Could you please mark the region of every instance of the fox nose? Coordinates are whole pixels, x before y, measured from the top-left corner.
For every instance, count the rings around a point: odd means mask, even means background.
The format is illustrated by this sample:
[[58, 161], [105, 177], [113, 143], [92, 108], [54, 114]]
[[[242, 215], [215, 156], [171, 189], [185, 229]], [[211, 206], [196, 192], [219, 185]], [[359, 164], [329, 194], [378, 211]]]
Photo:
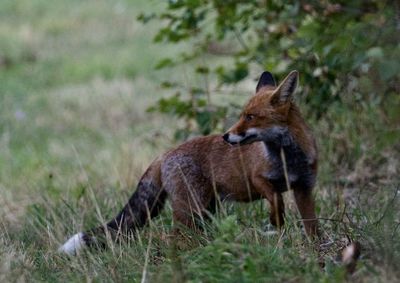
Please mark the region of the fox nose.
[[229, 137], [229, 133], [225, 133], [223, 136], [224, 141], [228, 142]]

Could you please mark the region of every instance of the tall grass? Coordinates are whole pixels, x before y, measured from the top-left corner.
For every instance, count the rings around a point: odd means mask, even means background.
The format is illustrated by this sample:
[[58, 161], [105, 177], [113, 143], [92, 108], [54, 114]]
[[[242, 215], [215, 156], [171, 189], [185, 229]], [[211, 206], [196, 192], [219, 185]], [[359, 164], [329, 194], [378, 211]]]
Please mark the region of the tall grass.
[[[163, 72], [154, 73], [152, 69], [157, 59], [175, 51], [170, 46], [151, 46], [151, 28], [141, 26], [133, 19], [141, 9], [159, 9], [155, 2], [137, 1], [73, 1], [6, 1], [0, 3], [0, 209], [0, 281], [40, 281], [63, 282], [85, 281], [206, 282], [326, 282], [347, 280], [345, 271], [337, 261], [338, 252], [350, 241], [357, 240], [362, 244], [362, 256], [352, 280], [365, 282], [398, 281], [400, 256], [399, 213], [399, 107], [399, 97], [388, 97], [382, 111], [367, 103], [350, 101], [344, 107], [333, 106], [320, 121], [310, 121], [318, 139], [320, 151], [320, 170], [315, 194], [324, 242], [319, 255], [305, 240], [291, 195], [286, 193], [287, 215], [285, 229], [279, 232], [272, 230], [268, 222], [268, 208], [264, 200], [249, 204], [224, 203], [201, 234], [187, 231], [183, 246], [172, 235], [171, 209], [168, 203], [164, 212], [141, 231], [120, 243], [111, 243], [108, 250], [84, 251], [76, 257], [65, 257], [56, 252], [58, 246], [69, 236], [79, 231], [93, 227], [115, 215], [134, 190], [137, 181], [153, 158], [176, 144], [171, 138], [177, 121], [145, 112], [146, 107], [166, 93], [157, 87], [158, 83], [177, 74]], [[321, 257], [326, 268], [320, 269]]]

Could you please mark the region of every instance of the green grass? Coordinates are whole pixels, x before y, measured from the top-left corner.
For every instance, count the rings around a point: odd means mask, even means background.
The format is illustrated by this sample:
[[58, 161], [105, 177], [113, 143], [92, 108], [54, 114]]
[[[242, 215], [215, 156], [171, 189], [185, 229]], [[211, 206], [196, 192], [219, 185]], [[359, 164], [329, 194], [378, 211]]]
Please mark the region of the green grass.
[[149, 282], [311, 282], [340, 282], [346, 280], [344, 270], [336, 260], [339, 250], [351, 240], [359, 241], [363, 248], [357, 271], [350, 279], [359, 282], [394, 282], [399, 280], [400, 244], [399, 212], [400, 160], [399, 97], [395, 95], [387, 97], [382, 109], [366, 103], [356, 103], [350, 99], [344, 106], [333, 106], [320, 121], [311, 121], [320, 147], [320, 170], [315, 193], [325, 244], [321, 255], [327, 266], [322, 270], [318, 264], [319, 257], [304, 238], [291, 195], [286, 195], [287, 223], [283, 234], [271, 233], [268, 227], [268, 206], [262, 201], [249, 204], [226, 203], [201, 235], [187, 232], [188, 246], [178, 248], [171, 235], [171, 211], [170, 206], [135, 238], [104, 251], [87, 251], [77, 257], [69, 258], [56, 253], [57, 247], [75, 232], [92, 227], [114, 216], [129, 197], [142, 173], [154, 158], [176, 144], [171, 138], [178, 121], [153, 113], [146, 113], [145, 109], [166, 93], [157, 86], [161, 81], [182, 79], [182, 69], [171, 71], [152, 71], [158, 60], [177, 51], [177, 47], [151, 44], [151, 38], [157, 27], [150, 25], [143, 26], [134, 20], [139, 12], [162, 8], [158, 1], [7, 1], [0, 2], [0, 281], [100, 282], [140, 281], [144, 272]]

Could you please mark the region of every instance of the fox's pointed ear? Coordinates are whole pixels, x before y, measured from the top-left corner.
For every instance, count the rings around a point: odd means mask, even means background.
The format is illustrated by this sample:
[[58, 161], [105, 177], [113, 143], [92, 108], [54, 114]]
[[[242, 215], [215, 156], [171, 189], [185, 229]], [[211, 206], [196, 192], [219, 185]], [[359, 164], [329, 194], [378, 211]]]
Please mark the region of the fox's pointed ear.
[[265, 86], [269, 86], [276, 87], [276, 83], [274, 79], [272, 74], [270, 72], [266, 71], [261, 74], [260, 78], [256, 87], [256, 92], [260, 91], [258, 90]]
[[298, 71], [291, 71], [288, 75], [275, 90], [271, 101], [273, 103], [284, 103], [290, 100], [297, 87], [299, 78], [299, 74]]

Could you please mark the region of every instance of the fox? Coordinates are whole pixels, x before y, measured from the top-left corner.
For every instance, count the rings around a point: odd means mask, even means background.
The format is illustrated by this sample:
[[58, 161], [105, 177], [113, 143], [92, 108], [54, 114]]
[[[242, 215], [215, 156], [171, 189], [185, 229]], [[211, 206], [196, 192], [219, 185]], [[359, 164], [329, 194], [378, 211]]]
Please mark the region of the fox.
[[294, 70], [278, 85], [270, 72], [266, 71], [262, 73], [257, 84], [255, 94], [251, 96], [240, 115], [239, 120], [225, 133], [194, 138], [168, 151], [155, 159], [142, 176], [135, 191], [117, 216], [108, 222], [85, 232], [79, 232], [68, 239], [57, 251], [70, 255], [74, 255], [84, 248], [105, 244], [104, 239], [118, 240], [128, 233], [136, 232], [160, 213], [167, 199], [171, 202], [173, 223], [195, 230], [199, 227], [197, 220], [215, 211], [215, 204], [219, 201], [231, 201], [248, 202], [260, 199], [267, 199], [270, 209], [269, 220], [272, 225], [278, 228], [283, 227], [285, 219], [283, 193], [291, 189], [307, 236], [314, 239], [318, 238], [318, 225], [313, 194], [317, 172], [317, 148], [315, 139], [310, 127], [306, 123], [293, 99], [299, 80], [299, 72]]

